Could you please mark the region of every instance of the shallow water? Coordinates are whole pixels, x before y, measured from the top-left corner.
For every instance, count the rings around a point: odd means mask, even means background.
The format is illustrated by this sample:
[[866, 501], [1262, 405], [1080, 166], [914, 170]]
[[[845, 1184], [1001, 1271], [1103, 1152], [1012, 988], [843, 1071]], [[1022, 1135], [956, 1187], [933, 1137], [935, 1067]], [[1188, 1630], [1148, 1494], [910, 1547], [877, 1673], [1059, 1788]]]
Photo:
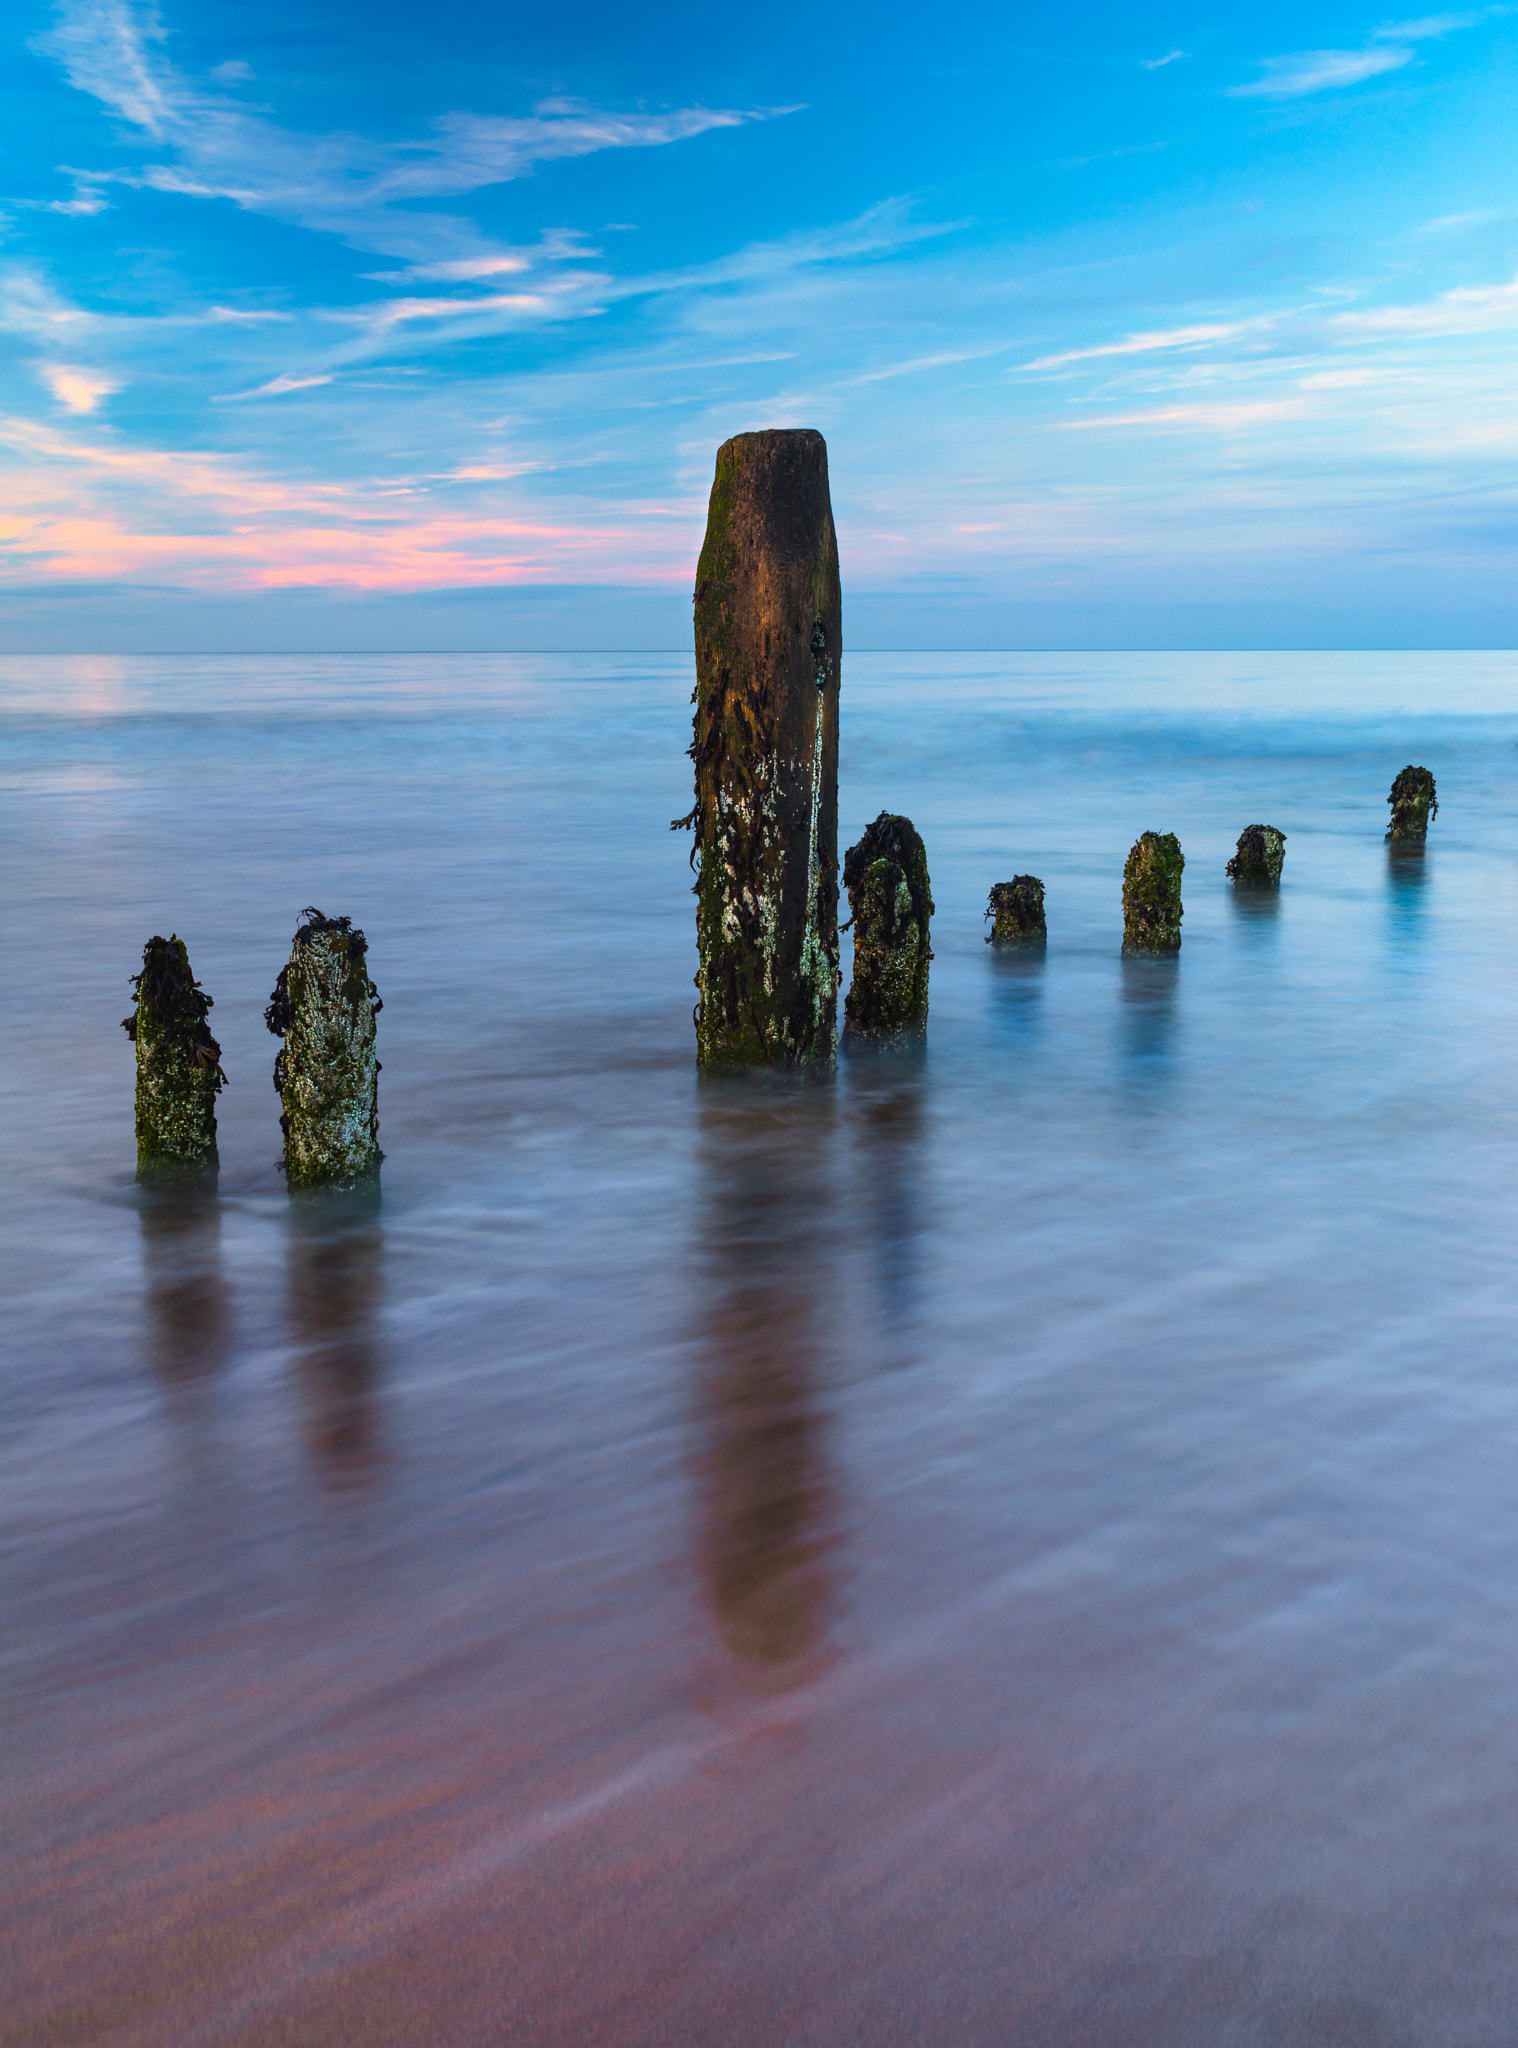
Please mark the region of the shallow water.
[[[688, 809], [689, 663], [673, 657], [0, 660], [6, 1304], [0, 1410], [6, 2043], [972, 2043], [1111, 2048], [1511, 2042], [1518, 1999], [1518, 1363], [1513, 1342], [1518, 1201], [1518, 656], [846, 657], [840, 815], [846, 844], [882, 806], [908, 812], [926, 837], [938, 910], [927, 1056], [843, 1065], [834, 1082], [698, 1085], [692, 1066], [693, 901], [676, 815]], [[262, 1010], [304, 904], [362, 924], [381, 993], [383, 1200], [376, 1209], [287, 1199]], [[149, 933], [185, 937], [229, 1070], [215, 1200], [150, 1201], [133, 1184], [128, 981]], [[1180, 959], [1124, 962], [1118, 893], [1125, 850], [1140, 829], [1176, 830], [1189, 863]], [[989, 884], [1031, 870], [1047, 883], [1048, 953], [997, 959], [981, 940]], [[1421, 859], [1385, 848], [1385, 790], [1408, 760], [1435, 770], [1442, 808]], [[1238, 831], [1259, 820], [1289, 833], [1280, 895], [1238, 894], [1221, 873]]]

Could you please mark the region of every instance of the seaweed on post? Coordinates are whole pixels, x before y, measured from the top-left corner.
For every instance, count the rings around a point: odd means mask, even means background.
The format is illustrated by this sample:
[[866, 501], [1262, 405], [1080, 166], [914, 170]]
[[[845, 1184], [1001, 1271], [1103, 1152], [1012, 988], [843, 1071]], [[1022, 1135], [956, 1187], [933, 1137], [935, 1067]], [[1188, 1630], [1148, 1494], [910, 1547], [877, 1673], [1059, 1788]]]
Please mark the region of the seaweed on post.
[[930, 919], [934, 910], [924, 844], [909, 819], [882, 811], [844, 858], [844, 875], [854, 932], [854, 970], [845, 1005], [844, 1045], [924, 1036], [929, 1006]]
[[1424, 841], [1428, 827], [1438, 810], [1435, 780], [1429, 769], [1409, 764], [1395, 778], [1387, 799], [1392, 809], [1387, 837], [1393, 841]]
[[290, 959], [280, 974], [264, 1019], [270, 1031], [284, 1041], [275, 1063], [274, 1085], [281, 1098], [285, 1172], [291, 1189], [352, 1184], [376, 1174], [382, 1155], [378, 1144], [376, 1018], [383, 1005], [368, 974], [366, 938], [347, 917], [329, 919], [309, 907], [295, 933]]
[[1035, 876], [1018, 875], [1008, 882], [992, 885], [984, 918], [993, 921], [993, 928], [985, 943], [1000, 945], [1033, 945], [1045, 943], [1047, 936], [1043, 882]]
[[1125, 952], [1159, 954], [1177, 951], [1181, 945], [1183, 853], [1176, 835], [1144, 831], [1131, 849], [1125, 865], [1122, 890]]
[[205, 1020], [214, 1003], [193, 976], [184, 942], [173, 933], [167, 940], [155, 934], [144, 947], [142, 971], [130, 978], [136, 1008], [121, 1024], [136, 1048], [135, 1118], [139, 1173], [214, 1167], [217, 1159], [216, 1097], [226, 1078], [220, 1063], [220, 1047]]
[[1278, 885], [1281, 879], [1286, 835], [1274, 827], [1258, 824], [1247, 827], [1239, 836], [1235, 853], [1226, 866], [1226, 875], [1237, 882]]

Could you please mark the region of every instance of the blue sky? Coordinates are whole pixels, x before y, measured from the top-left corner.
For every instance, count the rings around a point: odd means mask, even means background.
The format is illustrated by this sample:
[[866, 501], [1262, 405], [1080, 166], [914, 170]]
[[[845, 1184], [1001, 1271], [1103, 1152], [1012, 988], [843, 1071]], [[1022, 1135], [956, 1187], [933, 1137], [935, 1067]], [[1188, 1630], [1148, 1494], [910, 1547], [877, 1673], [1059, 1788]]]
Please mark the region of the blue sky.
[[714, 447], [731, 432], [766, 424], [814, 424], [829, 438], [850, 639], [858, 646], [1512, 645], [1517, 637], [1518, 8], [1399, 18], [1342, 6], [985, 8], [604, 6], [258, 0], [28, 0], [7, 10], [0, 98], [0, 647], [682, 646]]

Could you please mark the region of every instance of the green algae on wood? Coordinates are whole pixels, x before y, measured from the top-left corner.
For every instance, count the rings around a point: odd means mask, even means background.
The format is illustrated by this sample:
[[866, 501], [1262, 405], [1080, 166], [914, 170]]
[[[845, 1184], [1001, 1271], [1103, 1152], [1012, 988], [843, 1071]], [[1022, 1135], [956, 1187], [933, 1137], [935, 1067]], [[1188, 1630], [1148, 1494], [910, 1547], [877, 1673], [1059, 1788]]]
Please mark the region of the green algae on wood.
[[1177, 836], [1146, 831], [1139, 836], [1128, 856], [1123, 876], [1124, 951], [1140, 953], [1163, 953], [1177, 951], [1181, 945], [1183, 855]]
[[1047, 932], [1044, 905], [1044, 885], [1038, 877], [1020, 875], [1007, 882], [993, 885], [985, 914], [986, 920], [994, 920], [992, 932], [987, 936], [986, 943], [1005, 944], [1040, 944], [1046, 942]]
[[695, 590], [695, 808], [678, 826], [694, 826], [698, 901], [697, 1056], [704, 1068], [829, 1066], [835, 1057], [838, 972], [837, 881], [837, 772], [841, 595], [825, 441], [812, 429], [740, 434], [719, 448]]
[[1286, 835], [1272, 826], [1256, 824], [1248, 827], [1239, 835], [1235, 854], [1227, 863], [1225, 873], [1231, 878], [1238, 881], [1278, 885], [1281, 879]]
[[282, 969], [264, 1018], [270, 1031], [285, 1040], [275, 1062], [274, 1085], [282, 1100], [286, 1179], [292, 1188], [353, 1184], [376, 1173], [382, 1156], [378, 1145], [376, 1017], [382, 1005], [367, 969], [367, 941], [346, 917], [331, 919], [308, 907], [295, 934], [289, 963]]
[[846, 1047], [924, 1034], [929, 1006], [930, 919], [934, 910], [924, 844], [908, 818], [882, 812], [845, 857], [843, 872], [854, 932], [854, 970], [845, 1005], [844, 1040]]
[[220, 1064], [220, 1048], [205, 1019], [213, 1003], [193, 977], [184, 942], [172, 933], [169, 939], [154, 935], [144, 946], [142, 972], [130, 978], [137, 1006], [122, 1026], [136, 1046], [137, 1071], [135, 1113], [139, 1171], [210, 1167], [217, 1159], [215, 1099], [226, 1078]]
[[1425, 768], [1409, 764], [1396, 776], [1388, 796], [1391, 814], [1388, 836], [1391, 840], [1422, 840], [1426, 838], [1429, 823], [1437, 814], [1438, 806], [1434, 776]]

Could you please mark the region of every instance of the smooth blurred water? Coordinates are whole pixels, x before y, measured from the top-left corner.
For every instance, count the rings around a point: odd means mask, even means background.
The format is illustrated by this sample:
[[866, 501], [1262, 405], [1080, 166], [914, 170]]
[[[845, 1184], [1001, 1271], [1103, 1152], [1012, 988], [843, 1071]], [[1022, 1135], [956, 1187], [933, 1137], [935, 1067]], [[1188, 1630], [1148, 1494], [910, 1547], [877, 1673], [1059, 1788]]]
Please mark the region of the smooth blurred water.
[[[0, 1411], [6, 2042], [310, 2041], [1173, 2044], [1509, 2043], [1518, 2000], [1518, 1362], [1513, 1341], [1518, 1200], [1518, 656], [846, 656], [840, 792], [845, 844], [884, 806], [925, 834], [937, 907], [927, 1055], [843, 1065], [832, 1082], [699, 1084], [693, 1069], [694, 908], [687, 865], [689, 662], [644, 656], [0, 660], [5, 1311]], [[361, 923], [381, 992], [383, 1202], [370, 1212], [286, 1198], [264, 1007], [303, 905]], [[155, 1202], [134, 1186], [128, 980], [150, 933], [184, 937], [224, 1049], [219, 1196]], [[1177, 831], [1187, 858], [1183, 953], [1168, 963], [1121, 958], [1120, 867], [1139, 830]], [[1048, 953], [1000, 959], [981, 940], [988, 887], [1018, 871], [1046, 881]], [[1385, 791], [1408, 761], [1434, 770], [1442, 806], [1423, 857], [1388, 853]], [[1239, 830], [1258, 820], [1289, 834], [1280, 895], [1234, 892], [1222, 872]]]

